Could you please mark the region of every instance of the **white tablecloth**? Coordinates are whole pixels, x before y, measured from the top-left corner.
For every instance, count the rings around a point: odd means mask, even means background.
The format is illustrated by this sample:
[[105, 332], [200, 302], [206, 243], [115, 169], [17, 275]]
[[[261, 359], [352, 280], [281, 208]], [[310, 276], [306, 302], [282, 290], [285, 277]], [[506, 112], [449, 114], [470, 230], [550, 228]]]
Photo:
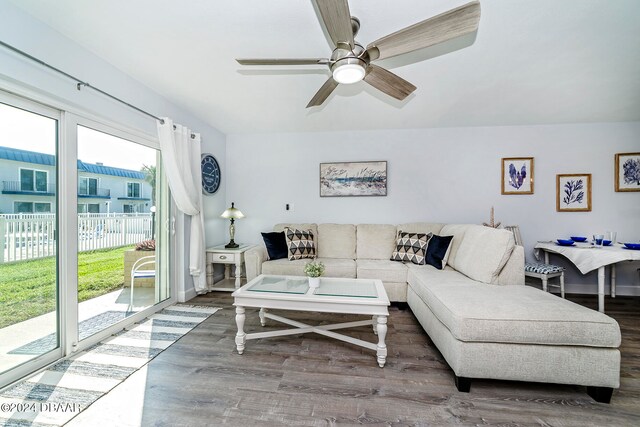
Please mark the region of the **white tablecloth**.
[[560, 254], [564, 256], [568, 259], [579, 269], [583, 275], [598, 268], [623, 261], [627, 261], [640, 260], [640, 251], [626, 249], [621, 245], [618, 244], [606, 247], [596, 248], [590, 244], [586, 243], [578, 243], [574, 246], [561, 246], [555, 243], [549, 242], [540, 242], [535, 245], [534, 255], [539, 259], [539, 251], [542, 250]]

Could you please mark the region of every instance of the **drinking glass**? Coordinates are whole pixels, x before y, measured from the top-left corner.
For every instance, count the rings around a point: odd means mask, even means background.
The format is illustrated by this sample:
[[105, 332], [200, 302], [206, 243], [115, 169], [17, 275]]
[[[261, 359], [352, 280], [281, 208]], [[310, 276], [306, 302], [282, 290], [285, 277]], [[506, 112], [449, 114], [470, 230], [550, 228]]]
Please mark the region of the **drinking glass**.
[[605, 234], [607, 235], [607, 239], [611, 241], [611, 245], [615, 245], [617, 241], [616, 242], [617, 236], [617, 232], [613, 231], [609, 231]]
[[596, 248], [602, 248], [604, 237], [604, 235], [602, 234], [595, 234], [597, 235], [593, 235], [594, 244]]

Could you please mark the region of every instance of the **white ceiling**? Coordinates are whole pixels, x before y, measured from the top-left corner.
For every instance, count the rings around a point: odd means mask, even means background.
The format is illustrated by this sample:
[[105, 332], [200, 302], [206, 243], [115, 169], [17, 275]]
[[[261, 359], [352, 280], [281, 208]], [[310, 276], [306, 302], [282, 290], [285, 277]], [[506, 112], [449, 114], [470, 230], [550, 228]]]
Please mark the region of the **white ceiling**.
[[[640, 120], [640, 0], [482, 0], [480, 27], [475, 39], [468, 37], [442, 47], [431, 48], [399, 58], [379, 62], [419, 88], [402, 103], [380, 93], [363, 82], [338, 88], [321, 108], [304, 109], [310, 99], [329, 76], [329, 70], [322, 66], [286, 67], [242, 67], [233, 58], [252, 57], [329, 57], [331, 50], [310, 0], [192, 0], [188, 1], [170, 0], [12, 0], [14, 4], [227, 134], [250, 133], [536, 124]], [[469, 0], [350, 0], [351, 13], [362, 21], [358, 39], [364, 45], [382, 36], [462, 4]], [[440, 56], [445, 51], [467, 44], [467, 47]]]

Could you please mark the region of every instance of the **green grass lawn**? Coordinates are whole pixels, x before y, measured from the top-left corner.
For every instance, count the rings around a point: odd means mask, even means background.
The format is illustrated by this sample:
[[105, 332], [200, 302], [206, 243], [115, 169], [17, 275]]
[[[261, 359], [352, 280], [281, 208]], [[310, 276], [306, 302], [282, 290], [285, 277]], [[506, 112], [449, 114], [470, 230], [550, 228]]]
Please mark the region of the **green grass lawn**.
[[[55, 310], [56, 298], [56, 290], [55, 285], [56, 271], [55, 256], [41, 259], [7, 264], [0, 264], [0, 328], [26, 320]], [[105, 294], [111, 291], [122, 287], [124, 282], [124, 254], [131, 246], [119, 248], [85, 252], [79, 254], [78, 258], [79, 293], [78, 297], [80, 302]]]

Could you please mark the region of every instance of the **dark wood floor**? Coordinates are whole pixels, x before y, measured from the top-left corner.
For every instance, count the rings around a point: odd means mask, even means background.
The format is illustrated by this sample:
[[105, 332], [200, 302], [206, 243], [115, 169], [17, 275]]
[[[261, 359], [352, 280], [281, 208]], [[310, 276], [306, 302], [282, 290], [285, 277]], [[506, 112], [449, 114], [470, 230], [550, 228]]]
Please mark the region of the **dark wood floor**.
[[[404, 425], [599, 426], [640, 426], [640, 298], [622, 297], [607, 300], [607, 313], [619, 321], [622, 332], [621, 388], [615, 391], [610, 405], [595, 403], [581, 386], [481, 380], [473, 381], [471, 393], [459, 393], [454, 386], [452, 372], [410, 311], [391, 307], [387, 340], [389, 352], [386, 366], [381, 370], [375, 362], [374, 352], [314, 334], [299, 335], [248, 341], [244, 355], [238, 355], [235, 350], [234, 337], [236, 330], [231, 296], [226, 293], [210, 293], [189, 302], [224, 308], [149, 363], [142, 425], [194, 426], [203, 425], [292, 425], [299, 426], [348, 425], [399, 426]], [[288, 317], [311, 323], [346, 321], [355, 317], [304, 313], [287, 313]], [[247, 310], [246, 332], [261, 330], [256, 310]], [[372, 341], [376, 338], [369, 327], [352, 329], [351, 335]], [[596, 308], [596, 296], [570, 296], [571, 300]], [[265, 328], [281, 328], [273, 320]]]

